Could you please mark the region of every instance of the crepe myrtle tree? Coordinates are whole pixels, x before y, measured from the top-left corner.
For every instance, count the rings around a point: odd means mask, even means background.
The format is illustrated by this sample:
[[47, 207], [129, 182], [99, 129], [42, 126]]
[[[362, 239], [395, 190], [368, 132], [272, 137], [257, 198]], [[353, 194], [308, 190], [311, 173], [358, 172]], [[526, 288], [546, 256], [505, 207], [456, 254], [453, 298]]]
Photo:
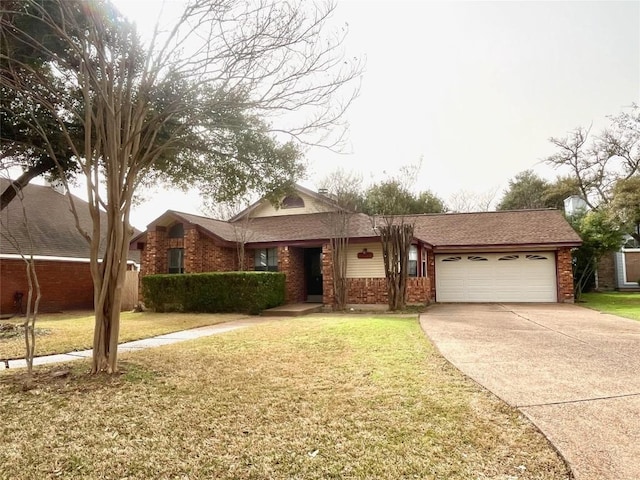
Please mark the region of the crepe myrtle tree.
[[[16, 189], [14, 196], [18, 204], [14, 207], [21, 212], [16, 218], [21, 225], [17, 227], [23, 232], [19, 240], [11, 227], [16, 225], [6, 216], [0, 216], [0, 237], [5, 244], [10, 245], [24, 263], [27, 286], [27, 292], [16, 292], [16, 295], [22, 295], [18, 298], [14, 297], [16, 304], [16, 309], [13, 315], [25, 314], [22, 324], [24, 330], [25, 350], [25, 360], [27, 371], [23, 388], [30, 388], [33, 381], [33, 362], [35, 357], [36, 335], [35, 329], [41, 297], [41, 291], [33, 255], [33, 242], [28, 214], [23, 202], [24, 195], [22, 189]], [[7, 178], [3, 171], [2, 179]]]
[[325, 192], [328, 198], [336, 204], [334, 210], [323, 213], [323, 224], [328, 235], [332, 269], [333, 309], [341, 312], [346, 309], [348, 298], [348, 282], [347, 278], [348, 250], [350, 239], [350, 226], [355, 214], [363, 209], [362, 176], [357, 173], [338, 168], [324, 177], [319, 185], [320, 189]]
[[[270, 191], [276, 196], [302, 172], [301, 145], [318, 144], [335, 147], [340, 140], [343, 114], [357, 93], [357, 81], [363, 68], [358, 60], [343, 56], [344, 30], [328, 33], [326, 27], [334, 5], [228, 0], [196, 0], [189, 2], [171, 29], [157, 27], [150, 41], [144, 46], [135, 28], [108, 1], [56, 0], [28, 0], [0, 3], [0, 24], [3, 36], [14, 46], [28, 48], [49, 56], [47, 75], [9, 51], [2, 51], [0, 85], [15, 101], [3, 104], [8, 116], [22, 114], [26, 128], [40, 140], [42, 150], [54, 161], [58, 175], [66, 182], [64, 149], [69, 149], [85, 184], [92, 224], [90, 232], [76, 225], [90, 246], [90, 265], [94, 286], [95, 321], [92, 372], [116, 373], [121, 300], [131, 228], [128, 219], [135, 194], [142, 185], [165, 181], [178, 186], [199, 187], [203, 194], [219, 201], [234, 199], [247, 191]], [[55, 55], [47, 39], [28, 34], [35, 29], [50, 32], [65, 55]], [[100, 256], [101, 209], [107, 218], [104, 254]], [[71, 209], [77, 217], [77, 207], [69, 195]], [[50, 120], [55, 121], [55, 138], [51, 131]], [[56, 147], [61, 135], [65, 148]]]
[[381, 224], [376, 227], [382, 245], [385, 274], [387, 280], [388, 306], [391, 311], [402, 310], [406, 307], [409, 261], [409, 252], [414, 233], [415, 224], [409, 216], [385, 216], [380, 218]]

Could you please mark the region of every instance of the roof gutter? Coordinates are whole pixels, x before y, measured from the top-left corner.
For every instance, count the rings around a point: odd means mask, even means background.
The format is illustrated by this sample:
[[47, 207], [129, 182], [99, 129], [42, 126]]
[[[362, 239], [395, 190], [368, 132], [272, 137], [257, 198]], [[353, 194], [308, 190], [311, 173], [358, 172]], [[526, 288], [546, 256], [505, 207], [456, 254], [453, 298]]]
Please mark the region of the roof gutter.
[[[19, 260], [30, 259], [42, 261], [68, 262], [73, 263], [88, 263], [91, 261], [89, 258], [75, 257], [48, 256], [46, 255], [34, 255], [6, 254], [0, 254], [0, 259], [13, 260]], [[133, 260], [127, 260], [127, 265], [134, 265], [139, 269], [139, 265]], [[102, 258], [97, 261], [102, 263]]]
[[555, 243], [537, 243], [507, 244], [463, 245], [437, 245], [433, 247], [433, 251], [447, 253], [459, 251], [512, 251], [535, 250], [555, 250], [559, 248], [568, 247], [570, 248], [579, 247], [583, 242], [557, 242]]

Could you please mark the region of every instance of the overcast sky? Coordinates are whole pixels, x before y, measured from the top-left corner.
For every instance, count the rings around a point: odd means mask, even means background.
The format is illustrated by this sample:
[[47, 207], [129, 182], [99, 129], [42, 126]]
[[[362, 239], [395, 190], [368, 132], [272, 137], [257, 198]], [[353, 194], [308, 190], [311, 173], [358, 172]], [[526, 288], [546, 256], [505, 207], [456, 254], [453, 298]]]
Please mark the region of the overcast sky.
[[[367, 181], [379, 180], [402, 165], [424, 159], [416, 190], [429, 189], [446, 200], [453, 192], [464, 190], [483, 192], [496, 187], [501, 192], [516, 173], [531, 168], [551, 179], [556, 173], [539, 162], [553, 152], [548, 137], [562, 136], [576, 127], [593, 125], [594, 132], [607, 125], [606, 116], [619, 113], [624, 107], [640, 100], [640, 2], [496, 2], [366, 1], [338, 0], [334, 20], [338, 24], [347, 23], [350, 29], [346, 44], [348, 55], [367, 57], [360, 95], [348, 113], [350, 128], [349, 154], [340, 155], [318, 148], [307, 153], [309, 177], [300, 183], [313, 189], [322, 177], [338, 166], [361, 173]], [[175, 194], [149, 197], [148, 201], [133, 209], [132, 222], [141, 229], [169, 208], [198, 214], [201, 202], [196, 195]], [[119, 8], [142, 28], [149, 25], [157, 8], [156, 1], [118, 0]]]

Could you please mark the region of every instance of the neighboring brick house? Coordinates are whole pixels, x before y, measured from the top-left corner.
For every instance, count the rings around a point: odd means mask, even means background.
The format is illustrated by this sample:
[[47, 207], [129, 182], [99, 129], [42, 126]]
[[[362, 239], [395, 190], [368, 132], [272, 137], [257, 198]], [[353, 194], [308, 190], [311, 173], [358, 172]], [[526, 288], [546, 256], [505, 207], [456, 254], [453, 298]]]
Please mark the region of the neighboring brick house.
[[[408, 302], [412, 303], [449, 302], [573, 302], [573, 282], [570, 251], [582, 242], [558, 210], [523, 210], [517, 211], [404, 216], [404, 221], [416, 224], [409, 260]], [[277, 270], [286, 273], [286, 301], [290, 303], [309, 301], [333, 305], [332, 268], [329, 242], [333, 213], [338, 207], [330, 198], [298, 186], [295, 193], [285, 197], [276, 209], [267, 200], [261, 200], [227, 222], [169, 210], [150, 224], [147, 230], [132, 240], [132, 247], [141, 250], [141, 275], [161, 273], [187, 273], [237, 270], [239, 265], [239, 245], [244, 247], [244, 269]], [[388, 302], [382, 250], [376, 226], [382, 220], [354, 212], [350, 217], [347, 272], [348, 304], [383, 304]]]
[[[39, 306], [40, 313], [93, 308], [93, 284], [89, 267], [89, 245], [76, 228], [75, 219], [70, 210], [68, 197], [48, 186], [28, 185], [23, 191], [23, 201], [16, 197], [0, 214], [0, 315], [10, 315], [17, 312], [16, 300], [22, 293], [24, 306], [28, 289], [25, 263], [21, 256], [33, 254], [42, 296]], [[78, 210], [80, 225], [91, 232], [91, 223], [87, 203], [74, 196]], [[123, 308], [132, 308], [137, 299], [137, 278], [132, 278], [127, 285], [128, 294], [124, 300]], [[138, 252], [131, 252], [128, 277], [137, 277], [136, 259]], [[9, 181], [1, 179], [0, 188], [4, 189]], [[26, 214], [28, 230], [25, 225], [23, 207]]]
[[640, 242], [628, 236], [620, 250], [611, 254], [604, 256], [598, 263], [596, 278], [597, 283], [595, 287], [599, 290], [640, 291], [640, 249]]

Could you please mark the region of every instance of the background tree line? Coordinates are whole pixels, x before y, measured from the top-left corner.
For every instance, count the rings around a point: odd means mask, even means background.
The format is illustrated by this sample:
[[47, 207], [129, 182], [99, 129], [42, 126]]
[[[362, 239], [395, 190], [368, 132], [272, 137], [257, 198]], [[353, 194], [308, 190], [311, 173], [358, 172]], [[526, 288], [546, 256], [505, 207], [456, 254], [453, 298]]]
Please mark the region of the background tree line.
[[562, 175], [551, 181], [542, 178], [529, 169], [520, 173], [510, 180], [509, 185], [497, 207], [498, 210], [541, 208], [551, 208], [564, 209], [563, 200], [575, 194], [584, 201], [584, 209], [568, 213], [568, 219], [583, 241], [583, 245], [574, 251], [574, 277], [577, 296], [592, 285], [599, 260], [605, 255], [619, 249], [628, 235], [640, 244], [640, 108], [635, 104], [610, 118], [610, 125], [597, 135], [591, 135], [590, 129], [579, 127], [563, 137], [549, 139], [557, 151], [544, 161], [562, 171]]

